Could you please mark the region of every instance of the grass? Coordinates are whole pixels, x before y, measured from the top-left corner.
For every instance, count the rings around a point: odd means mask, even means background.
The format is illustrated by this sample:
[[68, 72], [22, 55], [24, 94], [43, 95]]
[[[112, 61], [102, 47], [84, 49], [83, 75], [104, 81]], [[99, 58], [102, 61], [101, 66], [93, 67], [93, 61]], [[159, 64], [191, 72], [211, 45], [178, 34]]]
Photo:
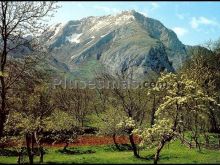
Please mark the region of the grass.
[[[75, 148], [70, 147], [69, 150], [78, 152], [72, 152], [68, 154], [60, 152], [60, 148], [48, 148], [44, 158], [44, 162], [48, 164], [49, 163], [59, 164], [88, 163], [97, 163], [106, 164], [110, 163], [119, 164], [126, 164], [124, 163], [133, 164], [145, 164], [154, 163], [152, 158], [154, 153], [153, 149], [141, 151], [140, 153], [143, 158], [142, 159], [138, 159], [133, 156], [131, 151], [116, 151], [113, 146], [109, 145], [103, 146], [93, 146], [73, 147]], [[165, 146], [161, 153], [161, 157], [160, 158], [159, 163], [191, 163], [189, 164], [196, 163], [220, 163], [220, 151], [218, 151], [203, 149], [201, 152], [196, 149], [190, 149], [183, 145], [178, 141], [177, 141]], [[0, 163], [7, 164], [15, 164], [17, 160], [17, 156], [0, 156]], [[38, 162], [39, 157], [35, 157], [35, 162]], [[89, 150], [89, 153], [85, 152]], [[72, 153], [78, 153], [76, 154], [70, 154]]]
[[[211, 144], [218, 145], [219, 143], [219, 138], [218, 137], [219, 135], [215, 133], [208, 133], [209, 139], [209, 143]], [[190, 132], [186, 132], [185, 135], [185, 137], [189, 142], [191, 138], [191, 133]], [[198, 141], [204, 143], [205, 143], [205, 139], [203, 135], [201, 135], [198, 137]]]
[[95, 75], [95, 72], [98, 71], [102, 71], [104, 67], [102, 64], [93, 57], [90, 58], [86, 61], [83, 62], [75, 68], [74, 67], [74, 72], [69, 73], [68, 72], [66, 76], [72, 80], [89, 80], [94, 79]]

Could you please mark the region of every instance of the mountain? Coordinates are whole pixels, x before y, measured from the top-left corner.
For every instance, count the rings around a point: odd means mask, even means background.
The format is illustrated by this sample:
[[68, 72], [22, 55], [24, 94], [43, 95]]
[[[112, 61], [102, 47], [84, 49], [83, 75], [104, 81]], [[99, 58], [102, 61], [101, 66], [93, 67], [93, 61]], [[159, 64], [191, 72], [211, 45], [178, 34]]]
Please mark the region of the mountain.
[[74, 78], [94, 78], [95, 72], [104, 71], [114, 75], [118, 72], [126, 72], [132, 69], [134, 75], [137, 78], [147, 77], [151, 72], [158, 73], [165, 70], [169, 72], [173, 72], [180, 67], [187, 57], [187, 47], [183, 44], [181, 42], [173, 31], [167, 28], [159, 21], [145, 16], [133, 10], [131, 11], [124, 11], [116, 15], [110, 15], [98, 17], [91, 16], [80, 20], [70, 21], [66, 23], [60, 23], [52, 26], [42, 35], [46, 43], [52, 57], [56, 62], [53, 61], [53, 64], [61, 64], [72, 74]]

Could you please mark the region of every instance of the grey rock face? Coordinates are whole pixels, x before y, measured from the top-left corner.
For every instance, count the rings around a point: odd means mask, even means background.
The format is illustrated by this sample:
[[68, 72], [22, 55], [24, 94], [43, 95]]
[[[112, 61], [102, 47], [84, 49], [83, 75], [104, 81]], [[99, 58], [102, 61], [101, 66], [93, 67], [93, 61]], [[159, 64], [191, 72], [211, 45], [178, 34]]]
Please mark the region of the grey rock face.
[[132, 10], [133, 11], [125, 11], [115, 16], [111, 15], [99, 17], [89, 17], [76, 21], [70, 21], [64, 24], [58, 24], [49, 28], [43, 35], [46, 41], [49, 50], [53, 57], [60, 63], [65, 64], [71, 73], [78, 72], [83, 64], [84, 69], [88, 65], [89, 69], [95, 69], [88, 64], [89, 61], [96, 65], [101, 65], [103, 70], [110, 72], [113, 75], [118, 72], [125, 72], [132, 68], [136, 77], [140, 77], [147, 76], [149, 72], [159, 73], [161, 71], [165, 70], [172, 72], [179, 68], [186, 58], [187, 54], [185, 45], [180, 42], [176, 35], [172, 30], [168, 29], [159, 21], [146, 17], [139, 13]]

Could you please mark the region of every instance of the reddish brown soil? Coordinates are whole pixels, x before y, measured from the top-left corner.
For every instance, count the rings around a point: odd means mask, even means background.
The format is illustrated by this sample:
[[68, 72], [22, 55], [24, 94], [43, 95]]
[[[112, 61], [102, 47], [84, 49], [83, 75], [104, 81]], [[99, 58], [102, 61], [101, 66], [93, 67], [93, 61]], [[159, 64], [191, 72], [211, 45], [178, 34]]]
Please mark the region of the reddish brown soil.
[[[108, 136], [101, 136], [89, 135], [85, 135], [83, 136], [79, 136], [76, 141], [70, 144], [69, 146], [92, 146], [99, 145], [114, 144], [113, 139], [112, 137]], [[129, 143], [129, 140], [127, 136], [117, 136], [116, 139], [117, 143], [120, 144], [125, 144]], [[54, 145], [47, 143], [45, 143], [44, 146], [57, 147], [62, 147], [66, 144], [62, 143], [55, 143]], [[6, 144], [8, 145], [6, 146], [15, 146], [16, 144], [16, 142], [11, 142]], [[135, 136], [135, 141], [138, 142], [138, 138], [136, 137]]]
[[[112, 137], [108, 136], [79, 136], [77, 140], [73, 143], [70, 144], [70, 146], [86, 146], [99, 145], [114, 144], [113, 139]], [[116, 139], [117, 143], [121, 144], [125, 144], [130, 142], [129, 141], [127, 137], [125, 136], [117, 136]], [[56, 144], [52, 145], [55, 147], [59, 147], [65, 145], [61, 143]], [[46, 145], [48, 145], [47, 143]]]

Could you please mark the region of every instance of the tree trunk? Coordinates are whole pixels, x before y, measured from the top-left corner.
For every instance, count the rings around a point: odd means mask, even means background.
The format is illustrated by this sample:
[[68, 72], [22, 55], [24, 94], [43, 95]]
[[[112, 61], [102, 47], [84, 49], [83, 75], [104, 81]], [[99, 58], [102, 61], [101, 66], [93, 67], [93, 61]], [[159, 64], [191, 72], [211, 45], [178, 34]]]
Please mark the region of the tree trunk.
[[159, 145], [156, 152], [154, 159], [154, 164], [158, 164], [157, 163], [159, 159], [160, 153], [166, 142], [165, 140], [162, 140]]
[[197, 135], [196, 137], [195, 135], [194, 140], [196, 144], [196, 148], [199, 148], [199, 151], [201, 151], [200, 143], [199, 143]]
[[205, 134], [204, 137], [205, 137], [206, 147], [209, 147], [209, 136]]
[[156, 97], [154, 94], [153, 103], [153, 104], [151, 112], [151, 117], [150, 122], [151, 128], [154, 124], [155, 115], [156, 109]]
[[27, 151], [29, 159], [29, 164], [33, 164], [33, 154], [30, 144], [31, 146], [31, 139], [32, 139], [31, 135], [27, 133], [26, 136], [26, 143]]
[[63, 149], [63, 151], [67, 151], [67, 147], [69, 146], [69, 142], [67, 141]]
[[6, 121], [6, 116], [7, 116], [3, 111], [3, 109], [1, 109], [0, 116], [0, 140], [4, 135], [4, 124]]
[[18, 156], [17, 164], [21, 164], [21, 161], [22, 153], [23, 152], [19, 151]]
[[182, 138], [181, 143], [184, 144], [185, 139], [185, 135], [183, 131], [182, 136]]
[[190, 138], [190, 144], [189, 145], [191, 150], [192, 146], [192, 143], [193, 139], [191, 135]]
[[31, 148], [33, 152], [34, 150], [35, 138], [34, 133], [32, 133], [31, 136]]
[[116, 140], [116, 134], [114, 133], [112, 137], [114, 142], [115, 146], [117, 149], [118, 150], [120, 151], [120, 148]]
[[140, 158], [140, 157], [138, 153], [136, 145], [134, 141], [134, 138], [132, 133], [129, 134], [129, 139], [131, 144], [134, 155], [136, 158]]
[[210, 115], [211, 121], [211, 132], [217, 133], [218, 132], [218, 128], [216, 118], [214, 113], [212, 109], [209, 109], [210, 114], [211, 116]]
[[7, 91], [6, 89], [4, 73], [5, 69], [5, 66], [7, 58], [7, 41], [8, 39], [6, 35], [6, 26], [7, 28], [6, 21], [6, 14], [4, 13], [3, 15], [2, 26], [4, 30], [5, 34], [2, 36], [3, 44], [3, 49], [1, 54], [0, 69], [2, 75], [0, 76], [1, 90], [1, 100], [0, 117], [0, 138], [3, 137], [4, 129], [4, 124], [6, 121], [6, 120], [8, 113], [6, 110], [6, 95]]
[[219, 147], [220, 149], [220, 134], [218, 134]]
[[[1, 102], [0, 117], [0, 138], [4, 136], [4, 124], [5, 124], [8, 113], [6, 110], [6, 102], [5, 104], [6, 98], [5, 80], [3, 76], [4, 75], [0, 76], [1, 88]], [[4, 69], [1, 68], [1, 69], [2, 75], [4, 70]]]
[[81, 127], [84, 127], [84, 119], [81, 119]]
[[39, 150], [40, 148], [40, 163], [43, 163], [44, 153], [43, 146], [40, 146]]
[[[33, 133], [34, 137], [33, 135], [34, 141], [31, 142], [36, 142], [39, 154], [40, 157], [39, 162], [40, 164], [43, 163], [44, 154], [44, 150], [40, 140], [38, 137], [38, 133], [40, 133], [36, 131]], [[34, 147], [33, 144], [32, 147]]]

